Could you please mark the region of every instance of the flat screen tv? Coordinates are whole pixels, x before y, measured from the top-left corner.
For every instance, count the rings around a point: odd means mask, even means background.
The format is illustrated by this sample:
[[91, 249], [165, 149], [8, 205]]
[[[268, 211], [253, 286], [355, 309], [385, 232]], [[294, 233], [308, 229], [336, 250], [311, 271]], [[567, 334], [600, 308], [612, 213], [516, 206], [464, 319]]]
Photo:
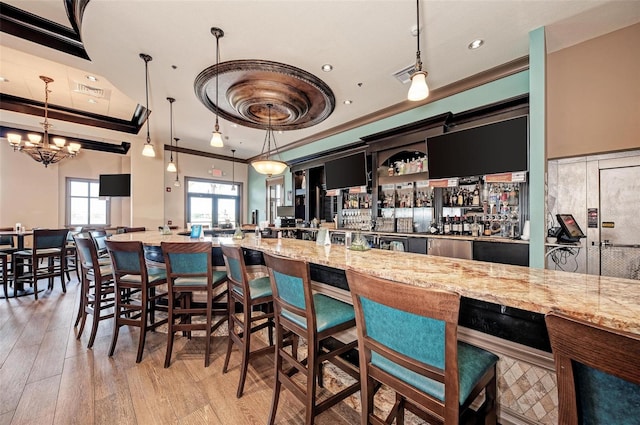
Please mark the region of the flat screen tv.
[[130, 174], [101, 174], [99, 177], [99, 196], [104, 197], [126, 197], [130, 196], [131, 176]]
[[327, 190], [363, 186], [367, 185], [367, 177], [366, 156], [365, 152], [360, 152], [324, 163], [325, 181]]
[[528, 125], [526, 116], [520, 117], [472, 128], [447, 133], [427, 139], [428, 170], [430, 179], [476, 176], [506, 172], [528, 171]]

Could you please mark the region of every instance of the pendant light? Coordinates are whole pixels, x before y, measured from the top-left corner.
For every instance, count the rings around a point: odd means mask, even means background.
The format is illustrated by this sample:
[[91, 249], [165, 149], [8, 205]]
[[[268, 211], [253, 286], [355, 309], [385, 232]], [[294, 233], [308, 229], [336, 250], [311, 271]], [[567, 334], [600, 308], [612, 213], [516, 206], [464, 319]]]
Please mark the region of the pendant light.
[[[170, 144], [171, 148], [173, 147], [173, 108], [173, 102], [175, 102], [175, 99], [171, 97], [166, 97], [170, 104]], [[170, 160], [167, 166], [167, 171], [173, 173], [177, 172], [176, 165], [173, 160], [173, 149], [170, 150]]]
[[[268, 125], [262, 152], [264, 155], [265, 151], [265, 145], [267, 146], [266, 157], [265, 159], [255, 160], [251, 164], [258, 173], [270, 176], [282, 173], [287, 168], [287, 164], [281, 161], [270, 159], [269, 158], [271, 138], [273, 131], [271, 124], [271, 111], [274, 105], [270, 103], [266, 105], [268, 108]], [[277, 146], [275, 138], [275, 135], [273, 135], [275, 151], [277, 155]]]
[[411, 76], [411, 85], [408, 94], [408, 100], [413, 101], [418, 101], [426, 99], [429, 94], [429, 89], [426, 80], [428, 73], [422, 69], [422, 65], [420, 47], [420, 29], [419, 22], [420, 18], [419, 11], [419, 4], [420, 0], [416, 0], [417, 34], [416, 33], [417, 45], [416, 62], [414, 70]]
[[179, 178], [178, 155], [178, 141], [181, 139], [177, 138], [174, 138], [176, 150], [176, 178], [174, 182], [174, 186], [176, 187], [180, 187], [181, 185]]
[[232, 191], [236, 192], [235, 191], [236, 189], [235, 182], [235, 149], [231, 149], [232, 155]]
[[148, 78], [149, 74], [148, 69], [148, 62], [152, 60], [151, 56], [140, 52], [140, 57], [145, 63], [145, 82], [146, 104], [146, 121], [147, 131], [146, 142], [143, 149], [142, 154], [144, 156], [151, 157], [155, 157], [155, 150], [150, 138], [150, 125], [149, 121], [150, 117], [149, 104], [149, 85]]
[[215, 89], [216, 103], [216, 114], [215, 125], [210, 142], [211, 147], [223, 147], [223, 142], [222, 135], [219, 130], [218, 116], [219, 102], [219, 57], [220, 59], [219, 50], [219, 39], [224, 36], [224, 32], [220, 28], [212, 27], [210, 32], [216, 37], [216, 85]]

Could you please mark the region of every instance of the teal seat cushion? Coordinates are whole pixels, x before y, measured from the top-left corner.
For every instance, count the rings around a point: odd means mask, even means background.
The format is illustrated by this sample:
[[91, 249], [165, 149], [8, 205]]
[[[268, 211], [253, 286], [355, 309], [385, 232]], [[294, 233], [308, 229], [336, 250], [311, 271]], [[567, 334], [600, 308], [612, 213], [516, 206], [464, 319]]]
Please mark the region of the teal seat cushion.
[[215, 284], [221, 281], [223, 281], [227, 279], [227, 275], [226, 271], [220, 271], [214, 270], [213, 273], [213, 283]]
[[[270, 296], [272, 295], [272, 291], [269, 277], [265, 276], [251, 280], [248, 284], [250, 289], [250, 297], [252, 300], [255, 299]], [[243, 291], [241, 287], [237, 286], [233, 286], [233, 290], [239, 294], [243, 296]]]
[[572, 361], [573, 367], [579, 414], [584, 420], [584, 424], [611, 424], [624, 425], [639, 424], [638, 412], [640, 408], [640, 385], [635, 384], [599, 370], [590, 367], [576, 361]]
[[[157, 282], [157, 281], [166, 279], [166, 271], [164, 268], [152, 267], [147, 268], [148, 278], [148, 282], [151, 283]], [[136, 283], [141, 283], [141, 275], [132, 275], [128, 274], [121, 277], [121, 281]]]
[[[322, 294], [314, 294], [313, 297], [316, 313], [317, 332], [321, 332], [333, 327], [355, 319], [355, 315], [353, 306]], [[306, 318], [297, 315], [283, 309], [282, 315], [303, 328], [306, 328]]]
[[[478, 381], [489, 369], [495, 365], [498, 360], [497, 356], [487, 351], [471, 345], [462, 342], [458, 342], [458, 359], [460, 395], [459, 396], [460, 404], [463, 404], [469, 396], [474, 386]], [[372, 364], [412, 386], [444, 402], [444, 384], [435, 381], [401, 366], [380, 355], [372, 351]]]
[[199, 286], [206, 289], [208, 283], [206, 276], [195, 276], [193, 277], [182, 277], [176, 278], [173, 282], [174, 287], [194, 286]]

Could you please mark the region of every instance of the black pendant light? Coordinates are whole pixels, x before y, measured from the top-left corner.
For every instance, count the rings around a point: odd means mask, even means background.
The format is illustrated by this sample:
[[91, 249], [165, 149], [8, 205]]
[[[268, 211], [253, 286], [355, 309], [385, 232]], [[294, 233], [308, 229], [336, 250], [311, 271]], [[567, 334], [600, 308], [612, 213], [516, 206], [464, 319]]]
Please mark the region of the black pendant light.
[[223, 142], [222, 135], [219, 130], [218, 116], [219, 102], [218, 92], [219, 90], [218, 78], [219, 72], [219, 39], [224, 36], [224, 32], [220, 28], [212, 27], [210, 32], [216, 37], [216, 95], [216, 112], [215, 125], [210, 142], [211, 147], [223, 147]]
[[179, 156], [178, 149], [178, 142], [180, 139], [178, 138], [174, 138], [176, 150], [176, 178], [174, 182], [174, 186], [176, 187], [180, 187], [181, 185], [179, 178], [179, 166], [178, 168], [179, 161], [178, 154]]
[[142, 154], [144, 156], [151, 157], [155, 157], [155, 150], [150, 138], [150, 125], [149, 96], [149, 85], [148, 78], [149, 80], [148, 63], [153, 59], [149, 54], [140, 53], [140, 57], [145, 63], [145, 82], [146, 104], [146, 123], [147, 131], [146, 142], [143, 149]]
[[416, 62], [414, 71], [411, 75], [411, 85], [408, 94], [408, 100], [413, 101], [418, 101], [426, 99], [429, 94], [429, 89], [426, 80], [428, 73], [422, 69], [422, 65], [420, 47], [420, 27], [419, 22], [420, 18], [419, 11], [419, 4], [420, 0], [416, 0], [417, 35], [416, 33], [417, 45]]
[[[175, 102], [175, 99], [171, 97], [167, 97], [167, 101], [169, 101], [170, 105], [170, 144], [171, 148], [173, 147], [173, 102]], [[170, 160], [167, 166], [167, 172], [177, 172], [177, 168], [174, 162], [173, 157], [173, 149], [170, 150]]]

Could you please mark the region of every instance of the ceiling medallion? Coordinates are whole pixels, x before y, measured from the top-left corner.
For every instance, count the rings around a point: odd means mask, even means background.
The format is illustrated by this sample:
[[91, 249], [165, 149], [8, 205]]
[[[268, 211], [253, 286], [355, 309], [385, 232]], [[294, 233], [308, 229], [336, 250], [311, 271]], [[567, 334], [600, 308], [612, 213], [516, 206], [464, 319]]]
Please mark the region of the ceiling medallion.
[[[292, 130], [310, 127], [320, 123], [330, 116], [335, 107], [335, 97], [329, 86], [317, 77], [301, 69], [281, 63], [263, 60], [236, 60], [224, 62], [207, 68], [198, 75], [194, 82], [194, 90], [199, 100], [210, 110], [226, 120], [248, 127], [264, 129], [269, 119], [269, 109], [266, 105], [271, 105], [271, 125], [273, 130]], [[219, 91], [224, 95], [219, 97], [219, 106], [215, 101], [215, 87], [216, 75], [218, 77]]]

